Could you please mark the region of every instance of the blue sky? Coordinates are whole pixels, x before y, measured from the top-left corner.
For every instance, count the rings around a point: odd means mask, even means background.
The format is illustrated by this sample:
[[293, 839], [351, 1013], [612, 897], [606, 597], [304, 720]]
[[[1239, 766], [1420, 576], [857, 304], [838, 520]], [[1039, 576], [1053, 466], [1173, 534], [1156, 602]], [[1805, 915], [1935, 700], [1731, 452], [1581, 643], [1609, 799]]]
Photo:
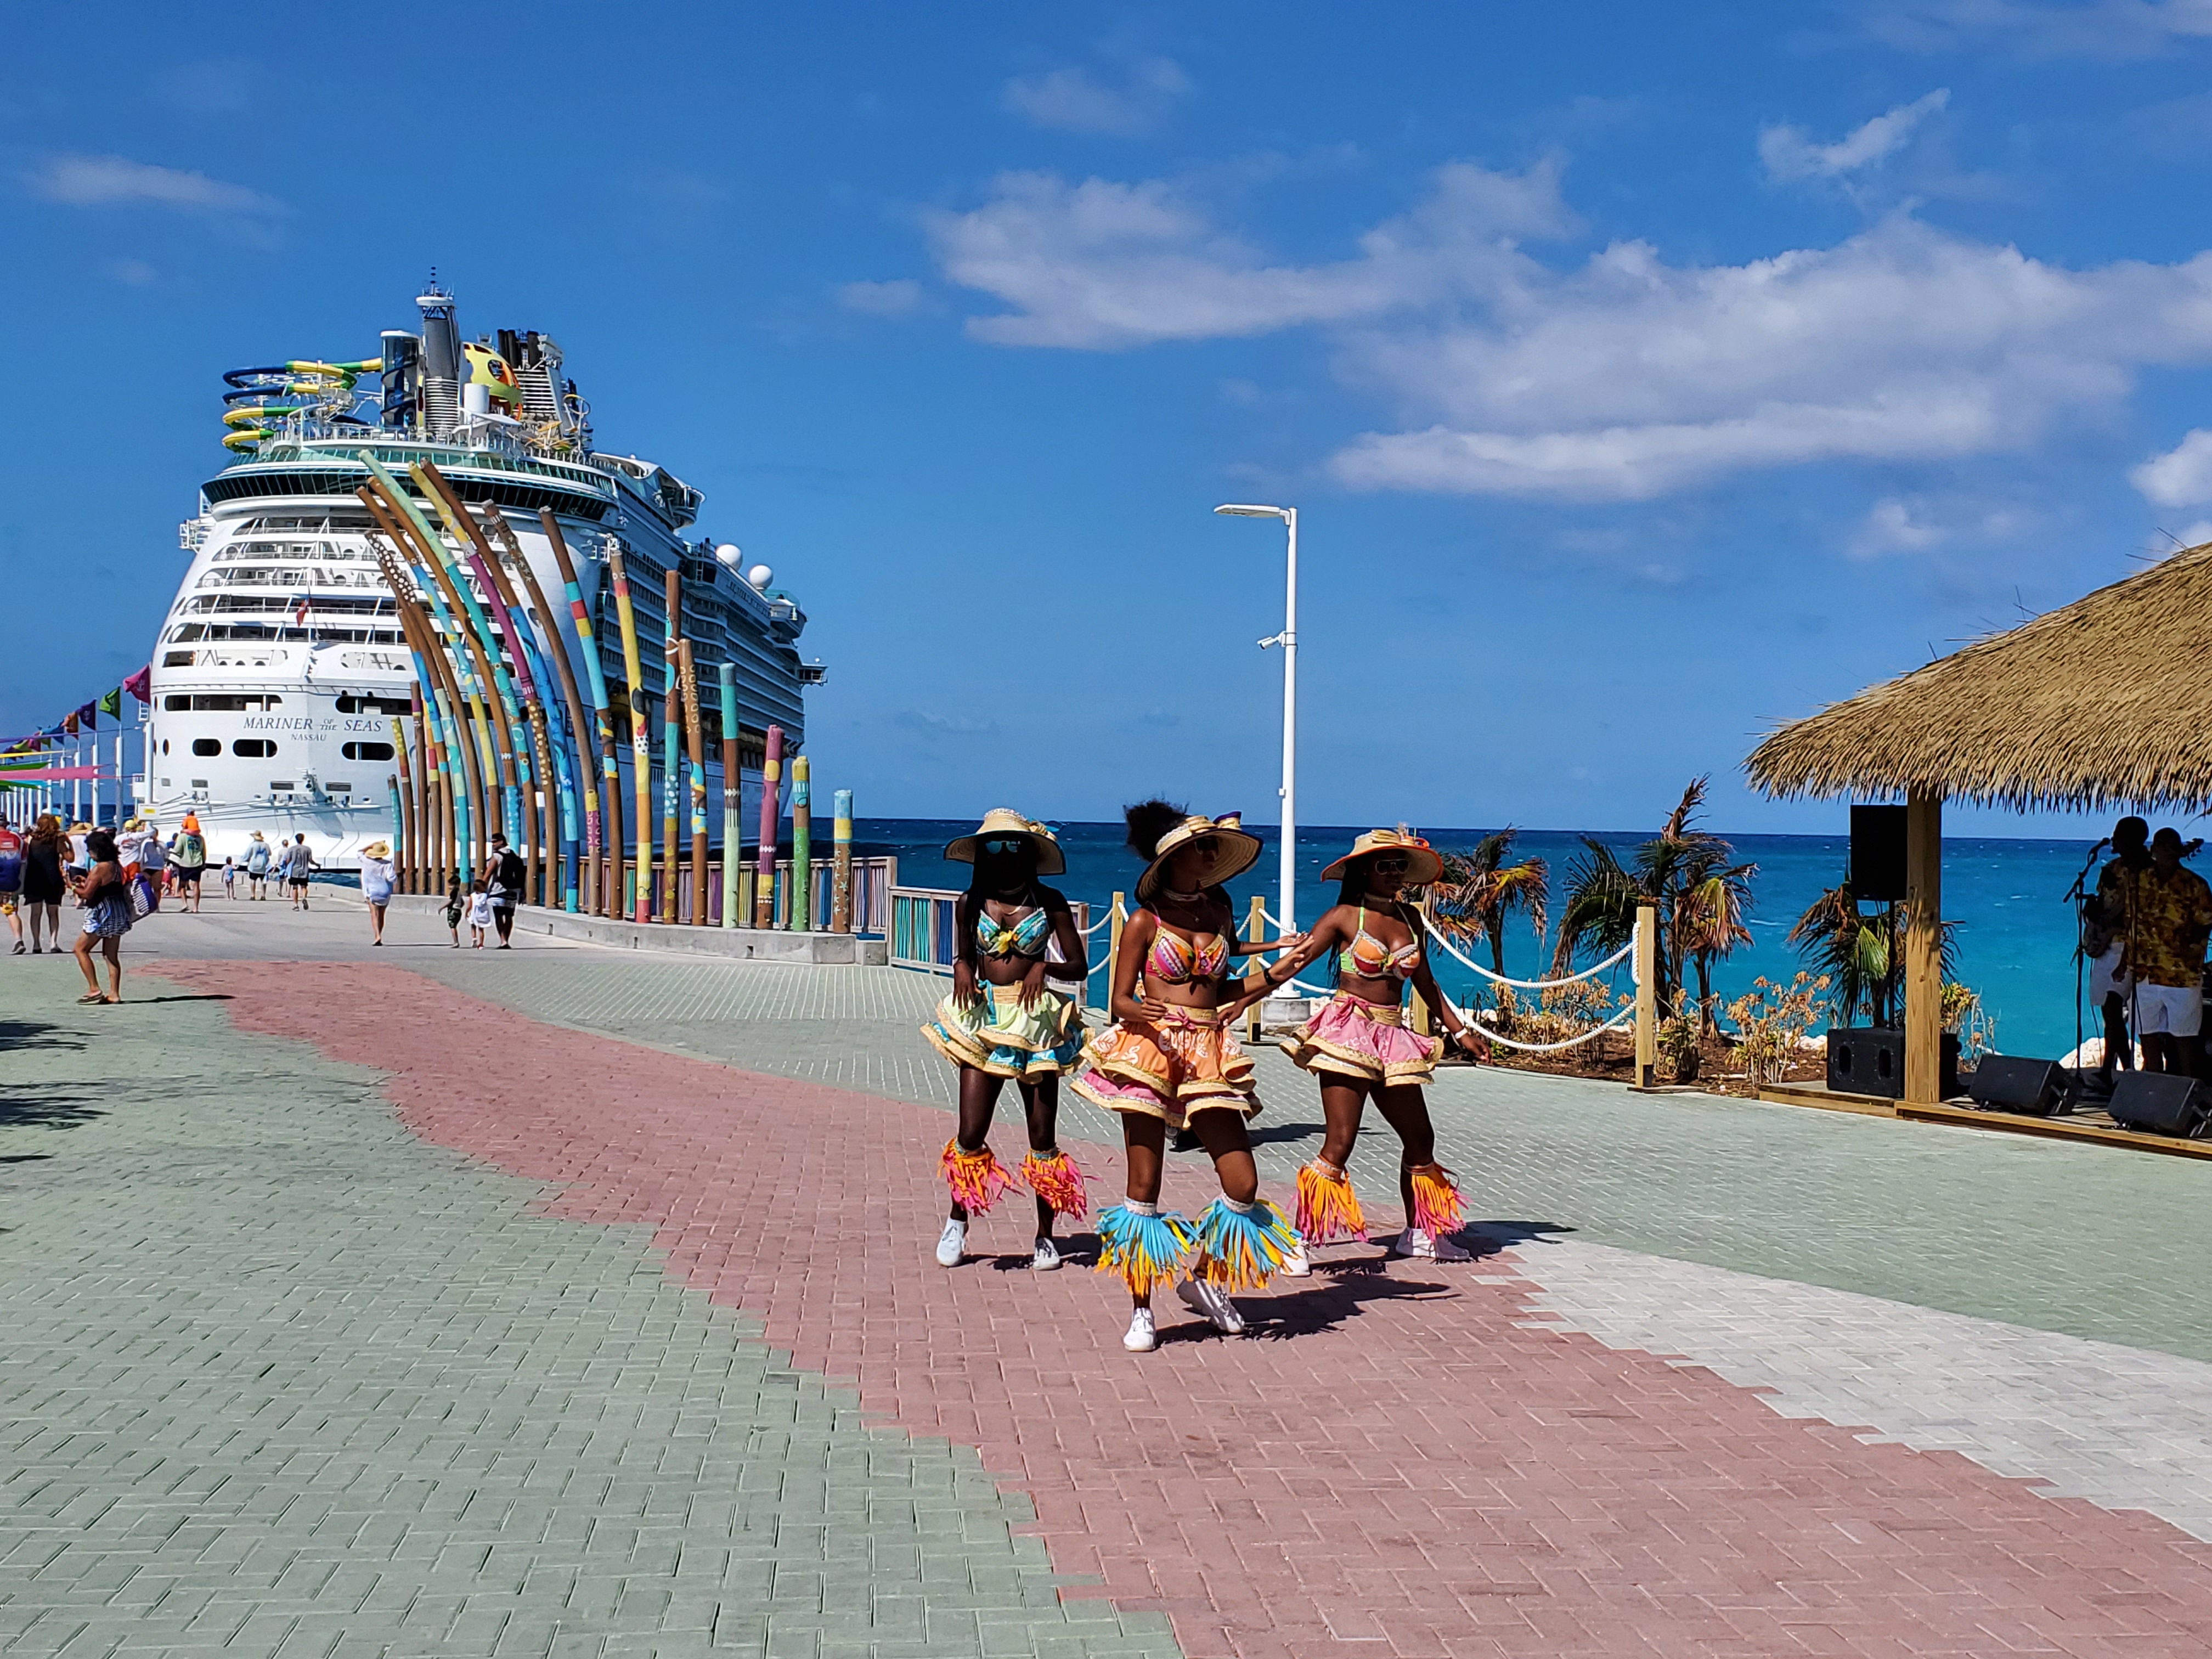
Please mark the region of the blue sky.
[[[49, 719], [142, 665], [180, 568], [173, 528], [219, 465], [220, 371], [277, 357], [369, 356], [433, 265], [459, 297], [464, 331], [540, 327], [561, 340], [606, 446], [654, 457], [708, 493], [703, 529], [772, 565], [812, 617], [805, 647], [831, 671], [809, 706], [817, 787], [853, 787], [865, 814], [958, 815], [1000, 800], [1074, 819], [1156, 790], [1273, 818], [1279, 715], [1280, 532], [1209, 513], [1228, 499], [1295, 503], [1303, 526], [1301, 816], [1309, 821], [1632, 827], [1656, 821], [1691, 774], [1715, 774], [1713, 821], [1735, 830], [1838, 830], [1841, 804], [1772, 805], [1744, 792], [1737, 764], [1764, 728], [2212, 535], [2212, 231], [2199, 211], [2212, 156], [2212, 3], [1904, 1], [1825, 6], [672, 7], [223, 13], [205, 8], [50, 9], [16, 26], [0, 77], [0, 278], [9, 322], [0, 730]], [[2002, 814], [1955, 813], [1956, 828], [2039, 829]]]

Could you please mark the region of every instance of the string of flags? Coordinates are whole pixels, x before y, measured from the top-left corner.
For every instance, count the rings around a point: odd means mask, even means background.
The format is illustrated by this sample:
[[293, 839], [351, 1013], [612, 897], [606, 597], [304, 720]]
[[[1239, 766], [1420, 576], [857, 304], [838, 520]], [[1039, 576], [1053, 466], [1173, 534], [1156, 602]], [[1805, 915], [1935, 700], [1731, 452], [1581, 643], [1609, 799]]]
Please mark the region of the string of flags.
[[123, 699], [126, 694], [142, 704], [150, 703], [150, 665], [127, 678], [120, 685], [65, 714], [59, 720], [19, 738], [0, 748], [0, 784], [25, 784], [67, 781], [75, 777], [97, 777], [97, 768], [56, 767], [46, 751], [71, 743], [81, 735], [97, 732], [101, 716], [119, 726], [123, 720]]

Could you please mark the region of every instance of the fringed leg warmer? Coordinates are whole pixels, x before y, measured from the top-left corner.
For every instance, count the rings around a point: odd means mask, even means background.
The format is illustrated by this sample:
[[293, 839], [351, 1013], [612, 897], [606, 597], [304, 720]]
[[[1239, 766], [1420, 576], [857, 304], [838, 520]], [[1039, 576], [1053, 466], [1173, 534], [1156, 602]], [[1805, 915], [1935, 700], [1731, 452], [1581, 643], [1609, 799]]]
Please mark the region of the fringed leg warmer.
[[1197, 1239], [1188, 1220], [1176, 1212], [1162, 1213], [1157, 1204], [1126, 1199], [1123, 1203], [1102, 1212], [1097, 1228], [1101, 1247], [1096, 1270], [1120, 1273], [1137, 1299], [1147, 1301], [1156, 1288], [1171, 1282]]
[[1073, 1158], [1058, 1149], [1045, 1156], [1032, 1151], [1025, 1156], [1020, 1167], [1020, 1177], [1036, 1198], [1047, 1203], [1055, 1213], [1079, 1221], [1087, 1214], [1087, 1196], [1083, 1175]]
[[958, 1146], [957, 1137], [947, 1143], [941, 1158], [941, 1170], [953, 1201], [966, 1210], [971, 1217], [985, 1214], [1014, 1181], [987, 1146], [971, 1152]]
[[1340, 1239], [1365, 1241], [1369, 1234], [1359, 1204], [1346, 1171], [1318, 1158], [1300, 1168], [1297, 1179], [1297, 1230], [1309, 1244], [1326, 1244]]
[[1448, 1237], [1463, 1225], [1463, 1206], [1461, 1195], [1450, 1172], [1437, 1163], [1413, 1166], [1409, 1171], [1413, 1202], [1409, 1224], [1435, 1238]]
[[1197, 1224], [1197, 1238], [1202, 1255], [1194, 1275], [1225, 1290], [1257, 1289], [1264, 1285], [1300, 1248], [1299, 1239], [1280, 1212], [1262, 1198], [1243, 1204], [1224, 1196], [1217, 1198], [1202, 1212]]

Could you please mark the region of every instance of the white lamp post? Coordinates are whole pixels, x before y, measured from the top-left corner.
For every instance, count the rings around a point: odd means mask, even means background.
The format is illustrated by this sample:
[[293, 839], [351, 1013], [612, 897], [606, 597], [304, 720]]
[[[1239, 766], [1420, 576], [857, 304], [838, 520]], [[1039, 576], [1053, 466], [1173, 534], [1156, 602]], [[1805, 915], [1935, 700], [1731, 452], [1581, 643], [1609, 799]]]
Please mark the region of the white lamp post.
[[1285, 623], [1280, 635], [1258, 641], [1262, 648], [1279, 644], [1284, 653], [1284, 692], [1283, 696], [1279, 921], [1283, 933], [1295, 932], [1296, 827], [1296, 691], [1297, 565], [1297, 509], [1267, 505], [1224, 504], [1214, 509], [1220, 515], [1282, 519], [1287, 527]]

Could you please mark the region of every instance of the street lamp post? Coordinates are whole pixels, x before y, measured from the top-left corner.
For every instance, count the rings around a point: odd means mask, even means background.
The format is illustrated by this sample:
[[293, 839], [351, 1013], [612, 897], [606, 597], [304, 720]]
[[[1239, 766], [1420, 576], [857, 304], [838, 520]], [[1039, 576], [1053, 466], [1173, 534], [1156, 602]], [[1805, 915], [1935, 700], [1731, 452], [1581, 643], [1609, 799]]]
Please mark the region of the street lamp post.
[[1282, 738], [1279, 924], [1285, 934], [1295, 931], [1296, 828], [1296, 781], [1297, 509], [1268, 505], [1224, 504], [1214, 509], [1220, 515], [1280, 518], [1287, 526], [1285, 622], [1280, 635], [1258, 641], [1262, 648], [1279, 644], [1283, 649], [1284, 670]]

